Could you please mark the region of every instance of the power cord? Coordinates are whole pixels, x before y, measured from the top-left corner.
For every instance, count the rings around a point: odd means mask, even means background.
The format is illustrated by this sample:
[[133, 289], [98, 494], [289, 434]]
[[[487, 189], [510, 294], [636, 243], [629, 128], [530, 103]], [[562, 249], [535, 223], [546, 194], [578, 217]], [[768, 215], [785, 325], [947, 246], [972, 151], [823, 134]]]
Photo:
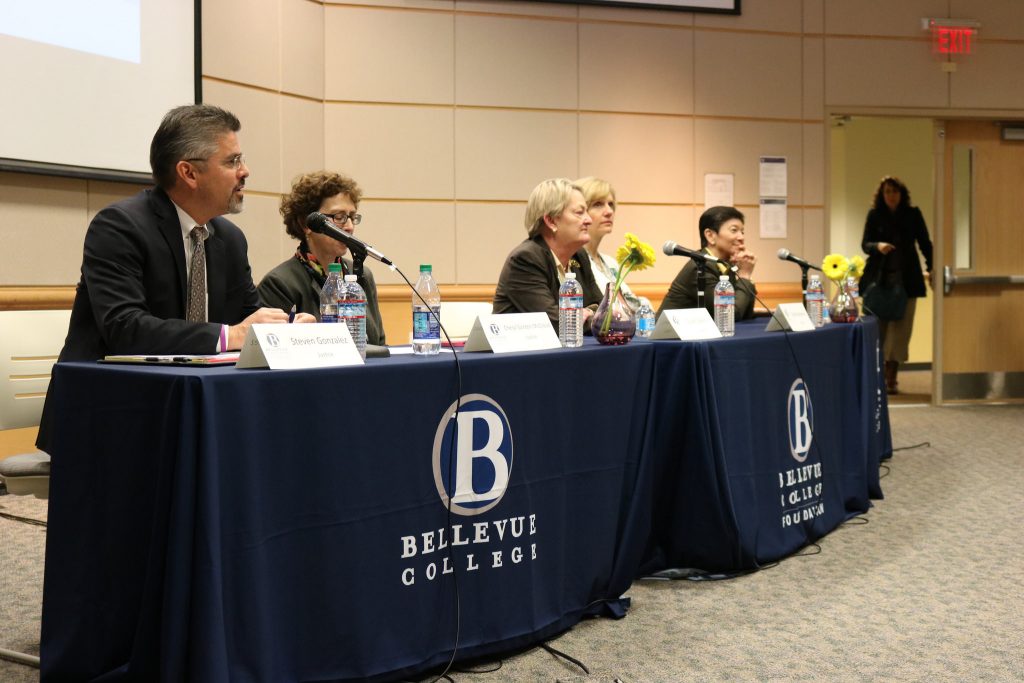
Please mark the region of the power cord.
[[[449, 442], [447, 482], [454, 488], [454, 464], [456, 460], [455, 448], [458, 442], [459, 413], [462, 399], [462, 380], [461, 365], [455, 348], [437, 313], [425, 300], [406, 276], [397, 266], [392, 265], [393, 270], [398, 273], [436, 321], [440, 330], [451, 348], [456, 370], [456, 391], [455, 408], [450, 419], [454, 420], [452, 437]], [[457, 565], [454, 556], [453, 544], [449, 543], [447, 555], [452, 568], [452, 579], [454, 590], [454, 599], [456, 626], [454, 644], [451, 656], [441, 673], [430, 682], [435, 683], [442, 680], [453, 681], [448, 675], [456, 659], [461, 636], [461, 604]], [[446, 505], [446, 525], [450, 534], [452, 527], [452, 495], [448, 494]]]
[[585, 674], [590, 674], [590, 670], [579, 660], [545, 643], [541, 643], [539, 647], [553, 655], [553, 656], [562, 658], [581, 668]]
[[0, 517], [14, 521], [46, 528], [47, 524], [45, 521], [29, 518], [19, 516], [8, 513], [0, 512]]
[[925, 447], [931, 448], [931, 443], [927, 441], [916, 444], [892, 449], [893, 453], [900, 451], [906, 450], [910, 450]]

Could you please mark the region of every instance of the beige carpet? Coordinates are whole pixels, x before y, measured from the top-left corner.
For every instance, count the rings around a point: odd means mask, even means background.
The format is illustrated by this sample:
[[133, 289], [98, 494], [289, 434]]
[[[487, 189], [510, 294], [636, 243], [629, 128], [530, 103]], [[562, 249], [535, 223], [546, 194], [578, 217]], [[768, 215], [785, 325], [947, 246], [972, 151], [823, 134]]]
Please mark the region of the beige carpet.
[[[624, 620], [587, 620], [550, 644], [587, 664], [591, 675], [539, 648], [505, 660], [497, 672], [473, 674], [450, 672], [451, 680], [486, 683], [504, 681], [643, 682], [708, 681], [1024, 681], [1024, 407], [955, 407], [895, 406], [890, 410], [896, 447], [929, 441], [931, 446], [896, 453], [882, 482], [886, 496], [869, 514], [842, 527], [821, 541], [819, 554], [813, 548], [757, 574], [722, 582], [640, 581], [629, 590], [634, 605]], [[31, 650], [37, 642], [43, 530], [0, 519], [0, 589], [6, 597], [0, 605], [0, 646]], [[38, 501], [0, 497], [0, 511], [42, 515], [46, 507]], [[36, 671], [0, 661], [0, 682], [37, 681]]]

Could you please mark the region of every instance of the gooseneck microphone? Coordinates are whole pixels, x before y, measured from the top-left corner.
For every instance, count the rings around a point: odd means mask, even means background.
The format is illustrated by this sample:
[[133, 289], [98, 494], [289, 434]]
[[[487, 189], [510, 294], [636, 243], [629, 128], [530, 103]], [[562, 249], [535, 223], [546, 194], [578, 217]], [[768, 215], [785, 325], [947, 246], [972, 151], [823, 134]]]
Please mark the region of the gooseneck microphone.
[[311, 212], [306, 219], [306, 224], [312, 231], [332, 238], [344, 244], [355, 254], [368, 255], [378, 261], [394, 268], [392, 261], [370, 245], [332, 225], [325, 215], [319, 212]]
[[792, 254], [788, 249], [780, 248], [777, 253], [777, 257], [781, 260], [793, 262], [805, 269], [811, 269], [820, 271], [822, 269], [809, 263], [803, 259]]
[[699, 251], [694, 251], [678, 245], [675, 241], [666, 241], [663, 246], [663, 250], [664, 254], [671, 256], [675, 255], [688, 257], [695, 260], [707, 263], [717, 264], [722, 262], [721, 260]]

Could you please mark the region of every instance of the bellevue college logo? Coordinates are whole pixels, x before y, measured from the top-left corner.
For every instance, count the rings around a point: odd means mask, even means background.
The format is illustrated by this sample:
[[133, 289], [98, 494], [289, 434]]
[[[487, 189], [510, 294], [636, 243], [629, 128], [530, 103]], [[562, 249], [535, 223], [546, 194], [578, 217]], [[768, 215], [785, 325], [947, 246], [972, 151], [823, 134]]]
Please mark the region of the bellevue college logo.
[[[435, 484], [442, 503], [447, 507], [451, 496], [451, 512], [465, 516], [478, 515], [496, 506], [506, 492], [513, 463], [513, 450], [512, 435], [508, 419], [501, 407], [491, 398], [482, 394], [469, 394], [462, 397], [458, 415], [458, 430], [455, 429], [454, 411], [457, 405], [453, 402], [445, 412], [435, 434], [432, 459]], [[457, 441], [454, 445], [454, 462], [451, 462], [453, 440], [457, 431]]]
[[808, 389], [802, 378], [797, 378], [792, 385], [789, 394], [787, 408], [787, 417], [790, 449], [793, 456], [798, 462], [805, 462], [813, 439], [813, 415], [811, 402]]

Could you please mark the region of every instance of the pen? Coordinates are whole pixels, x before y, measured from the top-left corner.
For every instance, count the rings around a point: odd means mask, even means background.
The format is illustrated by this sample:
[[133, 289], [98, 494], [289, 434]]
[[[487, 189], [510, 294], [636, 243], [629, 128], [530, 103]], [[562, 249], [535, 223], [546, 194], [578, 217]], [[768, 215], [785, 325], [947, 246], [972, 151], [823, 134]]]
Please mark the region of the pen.
[[289, 312], [288, 317], [288, 323], [293, 323], [296, 313], [296, 306], [297, 305], [293, 304]]

